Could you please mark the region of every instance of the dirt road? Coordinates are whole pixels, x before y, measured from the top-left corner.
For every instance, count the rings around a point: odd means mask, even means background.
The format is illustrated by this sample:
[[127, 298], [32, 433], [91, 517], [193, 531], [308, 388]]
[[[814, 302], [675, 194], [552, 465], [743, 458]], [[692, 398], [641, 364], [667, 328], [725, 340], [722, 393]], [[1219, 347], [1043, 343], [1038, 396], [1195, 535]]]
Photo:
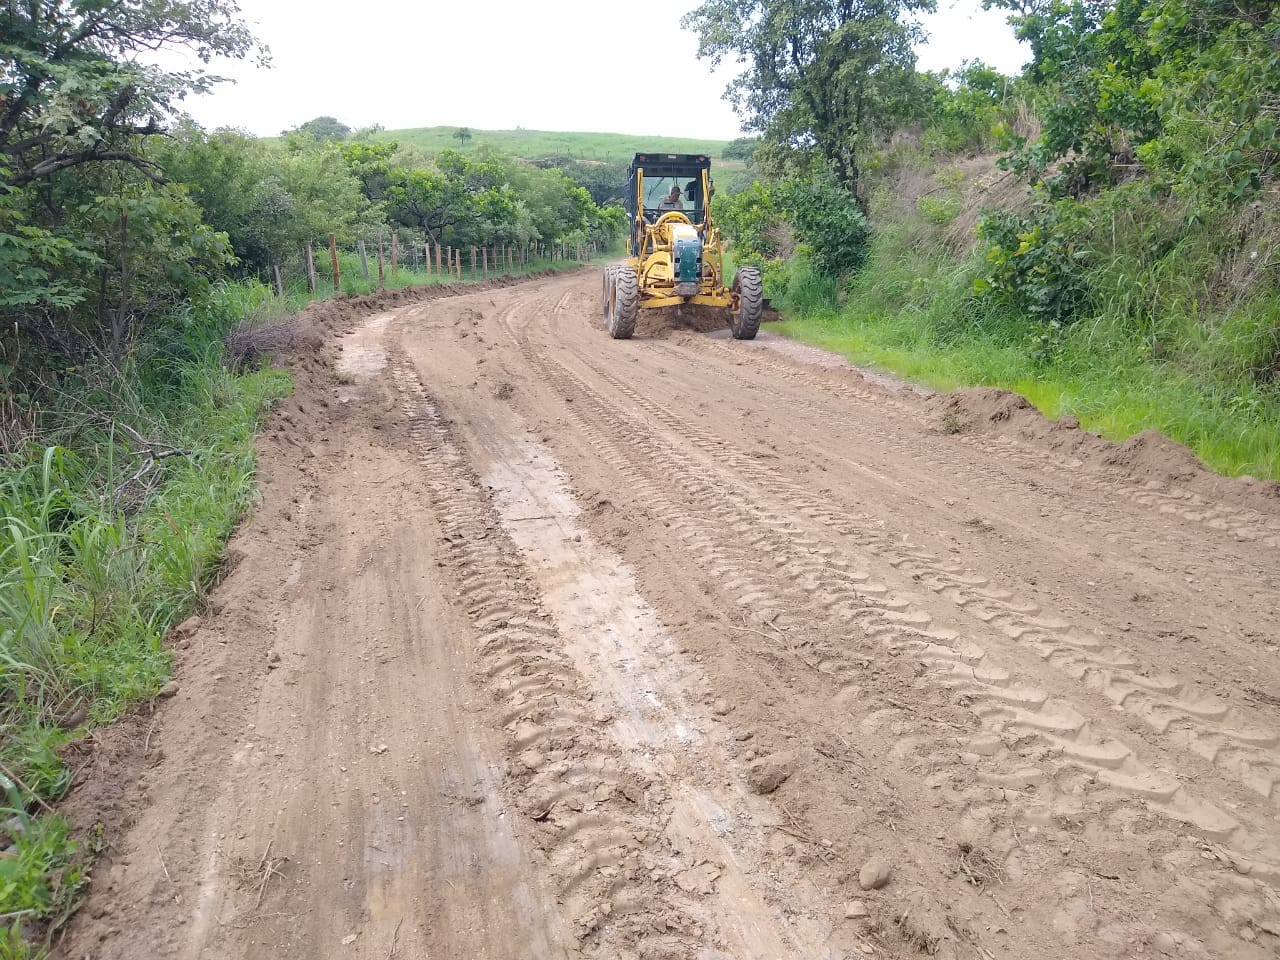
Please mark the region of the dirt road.
[[113, 806], [131, 825], [99, 862], [90, 899], [60, 951], [72, 958], [711, 958], [1275, 956], [1280, 947], [1280, 635], [1277, 631], [1280, 502], [1270, 487], [1208, 477], [1180, 450], [1146, 437], [1117, 449], [1065, 424], [1050, 426], [1005, 394], [926, 397], [773, 338], [746, 344], [649, 320], [633, 342], [610, 342], [597, 321], [599, 273], [589, 272], [399, 307], [347, 323], [345, 335], [299, 366], [299, 389], [263, 437], [264, 501], [235, 543], [235, 564], [205, 620], [179, 631], [178, 688], [143, 725], [145, 769]]

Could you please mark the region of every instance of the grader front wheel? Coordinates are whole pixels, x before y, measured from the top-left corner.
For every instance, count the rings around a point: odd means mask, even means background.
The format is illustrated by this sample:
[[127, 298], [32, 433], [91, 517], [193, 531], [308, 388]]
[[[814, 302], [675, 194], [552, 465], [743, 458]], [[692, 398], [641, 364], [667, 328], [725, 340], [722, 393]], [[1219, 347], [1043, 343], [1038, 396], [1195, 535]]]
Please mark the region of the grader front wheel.
[[738, 269], [733, 280], [732, 289], [737, 301], [737, 308], [731, 308], [731, 331], [734, 339], [743, 340], [753, 340], [757, 334], [763, 314], [764, 305], [762, 284], [759, 272], [756, 268], [744, 267]]
[[611, 337], [615, 339], [628, 339], [633, 335], [638, 311], [639, 293], [637, 276], [634, 269], [624, 266], [610, 267], [610, 272], [606, 272], [605, 324]]

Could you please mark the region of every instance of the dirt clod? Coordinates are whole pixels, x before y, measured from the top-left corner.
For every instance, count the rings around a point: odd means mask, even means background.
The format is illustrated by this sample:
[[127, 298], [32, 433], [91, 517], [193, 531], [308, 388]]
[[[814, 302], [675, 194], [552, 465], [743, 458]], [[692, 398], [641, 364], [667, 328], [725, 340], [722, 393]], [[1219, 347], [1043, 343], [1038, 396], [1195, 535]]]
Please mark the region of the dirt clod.
[[779, 752], [757, 759], [750, 763], [747, 774], [747, 783], [752, 792], [763, 795], [772, 794], [793, 775], [796, 760], [792, 754], [785, 752]]
[[1151, 939], [1150, 944], [1152, 948], [1160, 954], [1172, 955], [1178, 952], [1178, 945], [1176, 939], [1168, 933], [1163, 931], [1155, 934]]
[[687, 893], [696, 894], [705, 896], [711, 894], [714, 890], [715, 881], [721, 876], [721, 869], [715, 864], [706, 862], [678, 873], [674, 878], [675, 884]]
[[858, 880], [860, 888], [864, 890], [874, 890], [881, 889], [889, 883], [892, 875], [892, 867], [889, 861], [884, 857], [876, 856], [866, 861], [860, 870]]
[[178, 641], [188, 638], [198, 631], [202, 623], [201, 617], [196, 616], [192, 616], [187, 618], [173, 628], [170, 633], [171, 640]]
[[844, 915], [846, 919], [864, 919], [870, 916], [870, 911], [866, 903], [860, 900], [852, 900], [845, 905]]

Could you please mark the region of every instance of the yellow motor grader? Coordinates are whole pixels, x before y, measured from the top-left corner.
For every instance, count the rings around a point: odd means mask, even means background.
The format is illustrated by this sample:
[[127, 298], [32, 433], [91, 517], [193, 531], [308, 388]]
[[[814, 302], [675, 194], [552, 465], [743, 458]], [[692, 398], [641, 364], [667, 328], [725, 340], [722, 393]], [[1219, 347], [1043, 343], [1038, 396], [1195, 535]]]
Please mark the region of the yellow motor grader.
[[763, 293], [759, 270], [741, 266], [728, 286], [723, 275], [724, 243], [711, 217], [709, 200], [713, 193], [709, 157], [699, 155], [636, 153], [630, 169], [627, 209], [630, 223], [625, 262], [607, 267], [604, 276], [603, 316], [606, 328], [614, 339], [631, 338], [639, 311], [692, 304], [726, 308], [733, 338], [747, 340], [755, 338], [763, 312]]

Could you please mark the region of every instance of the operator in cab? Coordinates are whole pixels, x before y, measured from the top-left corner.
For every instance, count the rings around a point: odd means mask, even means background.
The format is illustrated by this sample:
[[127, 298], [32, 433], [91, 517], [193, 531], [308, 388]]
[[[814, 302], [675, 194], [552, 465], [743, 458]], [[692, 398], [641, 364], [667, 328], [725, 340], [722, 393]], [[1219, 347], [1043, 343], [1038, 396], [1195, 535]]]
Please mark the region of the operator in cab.
[[659, 210], [664, 211], [683, 211], [684, 207], [682, 200], [681, 190], [678, 184], [672, 186], [670, 193], [659, 203]]

